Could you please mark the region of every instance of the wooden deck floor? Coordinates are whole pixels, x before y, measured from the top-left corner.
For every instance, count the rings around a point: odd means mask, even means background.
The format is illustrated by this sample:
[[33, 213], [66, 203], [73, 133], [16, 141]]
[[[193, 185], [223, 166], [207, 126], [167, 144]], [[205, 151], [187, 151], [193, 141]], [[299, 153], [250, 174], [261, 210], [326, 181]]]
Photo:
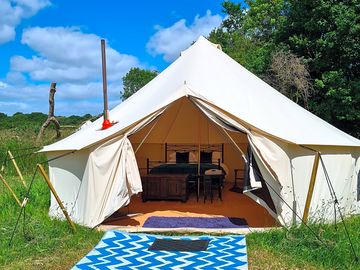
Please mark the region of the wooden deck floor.
[[228, 191], [231, 185], [226, 185], [223, 190], [223, 201], [219, 200], [216, 195], [212, 204], [209, 199], [204, 203], [203, 197], [197, 202], [195, 194], [191, 194], [189, 200], [185, 203], [178, 201], [152, 201], [142, 202], [141, 197], [139, 196], [133, 196], [131, 202], [128, 207], [121, 209], [110, 218], [103, 223], [107, 225], [126, 226], [133, 226], [142, 227], [146, 219], [151, 216], [186, 216], [197, 217], [202, 216], [209, 217], [213, 216], [236, 217], [245, 218], [247, 221], [250, 227], [266, 227], [277, 226], [272, 216], [261, 206], [245, 195]]

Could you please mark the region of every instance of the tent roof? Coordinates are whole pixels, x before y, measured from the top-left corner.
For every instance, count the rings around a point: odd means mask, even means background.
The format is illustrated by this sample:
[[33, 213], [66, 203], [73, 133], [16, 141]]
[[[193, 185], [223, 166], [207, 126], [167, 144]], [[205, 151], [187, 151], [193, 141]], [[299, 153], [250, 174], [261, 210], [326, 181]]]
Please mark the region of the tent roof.
[[202, 37], [200, 37], [195, 43], [182, 53], [180, 57], [155, 78], [136, 93], [110, 111], [110, 120], [119, 122], [109, 129], [100, 131], [102, 118], [97, 120], [89, 126], [56, 143], [44, 147], [42, 151], [77, 150], [84, 148], [119, 133], [131, 125], [182, 97], [192, 95], [207, 101], [232, 115], [239, 120], [268, 134], [289, 142], [302, 145], [360, 146], [359, 140], [343, 132], [299, 106], [260, 79], [224, 53], [214, 44]]

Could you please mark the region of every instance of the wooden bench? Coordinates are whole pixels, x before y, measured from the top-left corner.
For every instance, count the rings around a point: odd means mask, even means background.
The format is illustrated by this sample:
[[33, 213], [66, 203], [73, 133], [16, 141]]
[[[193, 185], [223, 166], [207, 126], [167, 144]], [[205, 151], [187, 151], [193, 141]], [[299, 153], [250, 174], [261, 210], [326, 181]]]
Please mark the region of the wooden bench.
[[142, 183], [143, 189], [142, 198], [144, 202], [148, 200], [181, 200], [182, 202], [186, 202], [188, 198], [187, 189], [187, 179], [188, 175], [184, 174], [149, 174], [142, 177]]

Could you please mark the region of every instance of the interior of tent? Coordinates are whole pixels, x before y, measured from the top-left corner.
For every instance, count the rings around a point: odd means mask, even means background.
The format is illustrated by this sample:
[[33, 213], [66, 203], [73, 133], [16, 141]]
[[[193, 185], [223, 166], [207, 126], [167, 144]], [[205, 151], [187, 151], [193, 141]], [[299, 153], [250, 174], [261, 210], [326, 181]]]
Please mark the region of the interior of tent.
[[[197, 107], [189, 97], [182, 97], [169, 105], [163, 113], [144, 127], [131, 135], [129, 139], [133, 147], [142, 180], [143, 193], [137, 196], [133, 196], [129, 205], [119, 210], [103, 223], [107, 224], [125, 226], [142, 226], [147, 219], [152, 216], [199, 217], [224, 217], [245, 219], [249, 226], [254, 227], [275, 226], [275, 220], [269, 211], [242, 192], [247, 182], [245, 174], [246, 170], [244, 158], [249, 148], [249, 143], [246, 133], [239, 130], [226, 129], [213, 121]], [[265, 184], [262, 188], [258, 189], [256, 195], [266, 202], [270, 209], [274, 207]], [[210, 179], [211, 183], [207, 185], [206, 179]], [[208, 174], [212, 175], [209, 177], [203, 177]]]

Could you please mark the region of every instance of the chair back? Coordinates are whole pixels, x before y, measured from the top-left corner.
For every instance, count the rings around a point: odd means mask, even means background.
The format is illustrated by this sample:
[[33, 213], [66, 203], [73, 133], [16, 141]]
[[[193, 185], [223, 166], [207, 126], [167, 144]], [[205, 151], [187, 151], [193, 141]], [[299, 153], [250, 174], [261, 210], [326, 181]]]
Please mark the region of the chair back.
[[210, 170], [206, 170], [204, 174], [207, 175], [221, 175], [223, 174], [222, 170], [218, 169], [208, 169]]

